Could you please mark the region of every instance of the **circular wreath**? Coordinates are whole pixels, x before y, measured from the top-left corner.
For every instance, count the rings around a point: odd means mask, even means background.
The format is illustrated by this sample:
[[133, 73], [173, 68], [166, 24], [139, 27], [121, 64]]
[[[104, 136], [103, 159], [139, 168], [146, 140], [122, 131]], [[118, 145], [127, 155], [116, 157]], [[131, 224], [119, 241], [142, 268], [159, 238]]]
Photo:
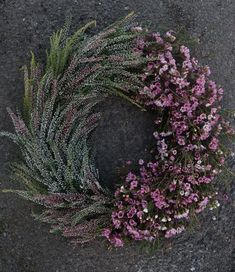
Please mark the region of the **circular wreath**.
[[[64, 28], [52, 35], [45, 66], [38, 64], [33, 54], [30, 67], [24, 67], [25, 81], [24, 105], [22, 115], [8, 110], [15, 128], [15, 134], [4, 132], [0, 134], [10, 137], [21, 149], [23, 160], [13, 165], [14, 178], [23, 184], [24, 190], [5, 190], [5, 192], [15, 192], [24, 198], [44, 206], [43, 212], [34, 216], [42, 221], [51, 223], [53, 232], [60, 232], [67, 237], [71, 237], [74, 242], [83, 243], [103, 234], [114, 246], [122, 246], [125, 240], [144, 240], [153, 243], [161, 237], [168, 238], [180, 233], [192, 222], [193, 218], [208, 206], [213, 208], [219, 206], [214, 180], [224, 167], [225, 158], [229, 155], [227, 144], [234, 132], [229, 123], [221, 115], [222, 111], [220, 103], [223, 95], [223, 89], [217, 86], [215, 82], [209, 79], [210, 71], [209, 66], [200, 66], [195, 58], [191, 57], [189, 49], [183, 43], [181, 38], [177, 38], [173, 31], [168, 31], [164, 35], [144, 29], [133, 22], [133, 15], [131, 14], [96, 35], [92, 36], [86, 34], [86, 30], [96, 22], [91, 22], [69, 36], [69, 19]], [[89, 135], [97, 125], [100, 114], [93, 107], [111, 95], [117, 95], [144, 110], [151, 111], [155, 117], [154, 147], [151, 151], [152, 161], [146, 162], [140, 158], [138, 170], [129, 171], [121, 187], [117, 187], [114, 194], [107, 188], [101, 185], [89, 145]]]

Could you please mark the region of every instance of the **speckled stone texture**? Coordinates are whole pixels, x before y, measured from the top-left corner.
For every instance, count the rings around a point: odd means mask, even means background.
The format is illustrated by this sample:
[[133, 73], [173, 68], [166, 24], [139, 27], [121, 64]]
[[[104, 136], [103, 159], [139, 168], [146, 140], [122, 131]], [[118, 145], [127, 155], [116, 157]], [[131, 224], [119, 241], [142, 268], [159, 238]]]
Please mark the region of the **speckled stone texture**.
[[[235, 0], [229, 0], [141, 0], [118, 1], [114, 0], [0, 0], [0, 129], [13, 130], [6, 112], [6, 106], [20, 107], [23, 90], [23, 82], [20, 68], [30, 60], [30, 50], [34, 51], [38, 59], [45, 60], [45, 49], [48, 45], [48, 38], [53, 31], [63, 25], [66, 11], [70, 11], [74, 15], [73, 26], [80, 26], [92, 19], [96, 19], [98, 24], [97, 30], [132, 11], [139, 13], [140, 20], [145, 20], [154, 29], [165, 27], [172, 29], [183, 27], [192, 35], [200, 39], [200, 43], [196, 50], [196, 54], [202, 63], [208, 63], [213, 71], [212, 77], [225, 88], [225, 94], [224, 104], [230, 108], [234, 107], [235, 35]], [[203, 215], [200, 226], [193, 231], [187, 233], [172, 241], [172, 245], [166, 250], [160, 250], [152, 255], [140, 254], [134, 245], [123, 249], [108, 251], [105, 243], [100, 241], [81, 247], [74, 248], [62, 237], [49, 234], [49, 226], [45, 224], [37, 224], [30, 215], [32, 204], [12, 195], [0, 194], [0, 272], [7, 272], [102, 272], [114, 271], [127, 272], [232, 272], [234, 268], [233, 256], [234, 218], [234, 207], [232, 203], [232, 190], [230, 190], [229, 200], [221, 206], [214, 222], [211, 211]], [[92, 138], [96, 145], [96, 159], [103, 182], [109, 185], [117, 181], [120, 168], [126, 160], [132, 159], [136, 160], [140, 157], [147, 157], [146, 149], [151, 145], [152, 121], [151, 115], [142, 112], [120, 99], [110, 99], [102, 106], [103, 118]], [[7, 139], [0, 139], [0, 189], [18, 186], [9, 182], [8, 162], [18, 156], [17, 150]]]

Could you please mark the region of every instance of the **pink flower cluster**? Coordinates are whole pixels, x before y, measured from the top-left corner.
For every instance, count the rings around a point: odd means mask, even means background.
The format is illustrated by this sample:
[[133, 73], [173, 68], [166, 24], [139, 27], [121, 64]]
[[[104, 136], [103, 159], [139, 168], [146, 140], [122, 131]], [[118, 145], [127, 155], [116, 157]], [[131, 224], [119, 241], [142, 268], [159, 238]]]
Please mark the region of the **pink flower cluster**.
[[145, 68], [141, 78], [146, 86], [138, 92], [136, 100], [148, 109], [156, 112], [156, 129], [154, 136], [156, 142], [154, 151], [155, 157], [152, 162], [139, 161], [139, 172], [128, 174], [122, 187], [117, 189], [115, 193], [115, 209], [112, 214], [112, 224], [110, 228], [104, 230], [103, 234], [114, 246], [122, 246], [125, 238], [131, 238], [135, 240], [143, 240], [152, 241], [162, 236], [168, 238], [180, 233], [187, 227], [191, 217], [205, 209], [209, 204], [213, 203], [215, 193], [211, 184], [214, 179], [220, 171], [226, 155], [223, 150], [220, 139], [222, 134], [234, 134], [234, 132], [220, 114], [221, 108], [220, 104], [223, 94], [223, 90], [215, 84], [215, 82], [209, 79], [210, 71], [209, 66], [201, 67], [195, 58], [191, 57], [189, 49], [183, 45], [179, 45], [175, 36], [170, 30], [163, 37], [158, 33], [154, 33], [138, 41], [136, 50], [151, 60]]

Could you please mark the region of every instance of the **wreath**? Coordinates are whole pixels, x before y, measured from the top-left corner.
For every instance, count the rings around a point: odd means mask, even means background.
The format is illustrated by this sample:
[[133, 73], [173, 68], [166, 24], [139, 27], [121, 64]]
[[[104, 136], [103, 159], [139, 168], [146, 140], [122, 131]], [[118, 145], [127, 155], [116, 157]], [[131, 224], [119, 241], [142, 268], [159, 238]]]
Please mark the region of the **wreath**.
[[[169, 238], [182, 232], [190, 225], [194, 218], [208, 206], [212, 208], [219, 206], [215, 179], [224, 168], [225, 160], [229, 155], [228, 145], [235, 133], [230, 124], [222, 115], [221, 102], [224, 90], [209, 79], [210, 71], [209, 66], [201, 66], [195, 58], [191, 56], [188, 48], [178, 34], [170, 30], [163, 35], [148, 30], [135, 23], [133, 13], [113, 24], [98, 34], [92, 36], [86, 33], [89, 28], [96, 24], [92, 21], [71, 35], [69, 34], [70, 20], [66, 22], [65, 27], [53, 34], [50, 40], [50, 48], [47, 52], [46, 65], [37, 64], [33, 53], [29, 67], [23, 67], [25, 87], [22, 113], [7, 110], [14, 124], [15, 133], [2, 132], [1, 136], [7, 136], [20, 147], [22, 160], [13, 164], [14, 178], [23, 185], [23, 189], [15, 190], [4, 190], [4, 192], [13, 192], [44, 207], [40, 214], [34, 214], [35, 218], [51, 224], [52, 232], [59, 232], [77, 243], [85, 243], [103, 234], [113, 246], [123, 246], [124, 241], [133, 240], [147, 241], [152, 244], [163, 237]], [[129, 172], [114, 193], [100, 183], [88, 137], [98, 124], [101, 114], [96, 111], [96, 106], [108, 97], [114, 95], [119, 96], [143, 110], [152, 112], [155, 117], [154, 147], [151, 151], [152, 160], [147, 162], [140, 158], [137, 168]]]

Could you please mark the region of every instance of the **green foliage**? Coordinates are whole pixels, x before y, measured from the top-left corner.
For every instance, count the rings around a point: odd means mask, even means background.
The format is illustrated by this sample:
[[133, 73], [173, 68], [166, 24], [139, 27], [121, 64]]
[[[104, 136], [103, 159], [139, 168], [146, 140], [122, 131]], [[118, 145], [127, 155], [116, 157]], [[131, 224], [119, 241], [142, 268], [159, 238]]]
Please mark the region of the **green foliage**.
[[76, 44], [83, 40], [84, 38], [84, 33], [88, 28], [96, 25], [96, 21], [91, 21], [83, 27], [76, 31], [71, 37], [67, 37], [68, 33], [68, 29], [70, 24], [66, 24], [64, 28], [54, 33], [53, 34], [50, 39], [50, 50], [47, 54], [47, 59], [46, 72], [52, 72], [52, 73], [54, 77], [58, 77], [64, 70], [69, 60], [69, 58], [75, 49], [76, 48]]
[[[144, 34], [132, 31], [133, 21], [134, 16], [131, 14], [108, 27], [103, 31], [93, 36], [88, 36], [85, 31], [96, 24], [94, 20], [70, 35], [70, 18], [66, 22], [65, 27], [53, 34], [50, 39], [50, 47], [47, 53], [46, 63], [44, 68], [36, 61], [33, 52], [29, 67], [23, 66], [25, 90], [24, 94], [22, 115], [13, 113], [10, 108], [8, 111], [15, 129], [15, 133], [1, 132], [0, 136], [6, 136], [19, 146], [22, 154], [22, 161], [12, 164], [13, 179], [22, 184], [24, 190], [5, 190], [5, 192], [14, 192], [22, 197], [52, 209], [55, 214], [72, 203], [76, 206], [77, 201], [67, 201], [65, 197], [60, 195], [60, 202], [56, 194], [77, 195], [82, 194], [86, 197], [82, 201], [82, 208], [77, 209], [67, 218], [73, 227], [91, 217], [90, 227], [100, 221], [93, 218], [95, 214], [103, 215], [109, 211], [106, 205], [109, 199], [104, 197], [108, 193], [99, 183], [98, 173], [91, 157], [91, 153], [88, 143], [90, 133], [95, 128], [100, 117], [100, 113], [94, 113], [94, 107], [109, 95], [119, 95], [138, 106], [131, 98], [138, 88], [142, 86], [138, 73], [130, 68], [140, 66], [148, 61], [134, 51], [136, 39]], [[98, 196], [101, 200], [95, 202], [89, 198], [93, 195]], [[39, 219], [50, 220], [46, 211]], [[69, 226], [66, 222], [63, 226]], [[63, 228], [59, 223], [59, 229]]]
[[94, 204], [87, 207], [75, 214], [72, 219], [72, 226], [74, 226], [85, 220], [93, 217], [99, 215], [106, 214], [110, 212], [110, 209], [106, 208], [103, 204], [104, 203], [94, 203]]
[[31, 60], [29, 70], [28, 67], [26, 65], [22, 68], [24, 72], [24, 85], [25, 91], [24, 89], [23, 108], [23, 116], [25, 121], [28, 122], [30, 118], [30, 114], [32, 110], [32, 102], [33, 97], [32, 96], [33, 88], [37, 79], [37, 78], [39, 75], [39, 71], [38, 66], [35, 60], [35, 57], [33, 52], [31, 52]]

